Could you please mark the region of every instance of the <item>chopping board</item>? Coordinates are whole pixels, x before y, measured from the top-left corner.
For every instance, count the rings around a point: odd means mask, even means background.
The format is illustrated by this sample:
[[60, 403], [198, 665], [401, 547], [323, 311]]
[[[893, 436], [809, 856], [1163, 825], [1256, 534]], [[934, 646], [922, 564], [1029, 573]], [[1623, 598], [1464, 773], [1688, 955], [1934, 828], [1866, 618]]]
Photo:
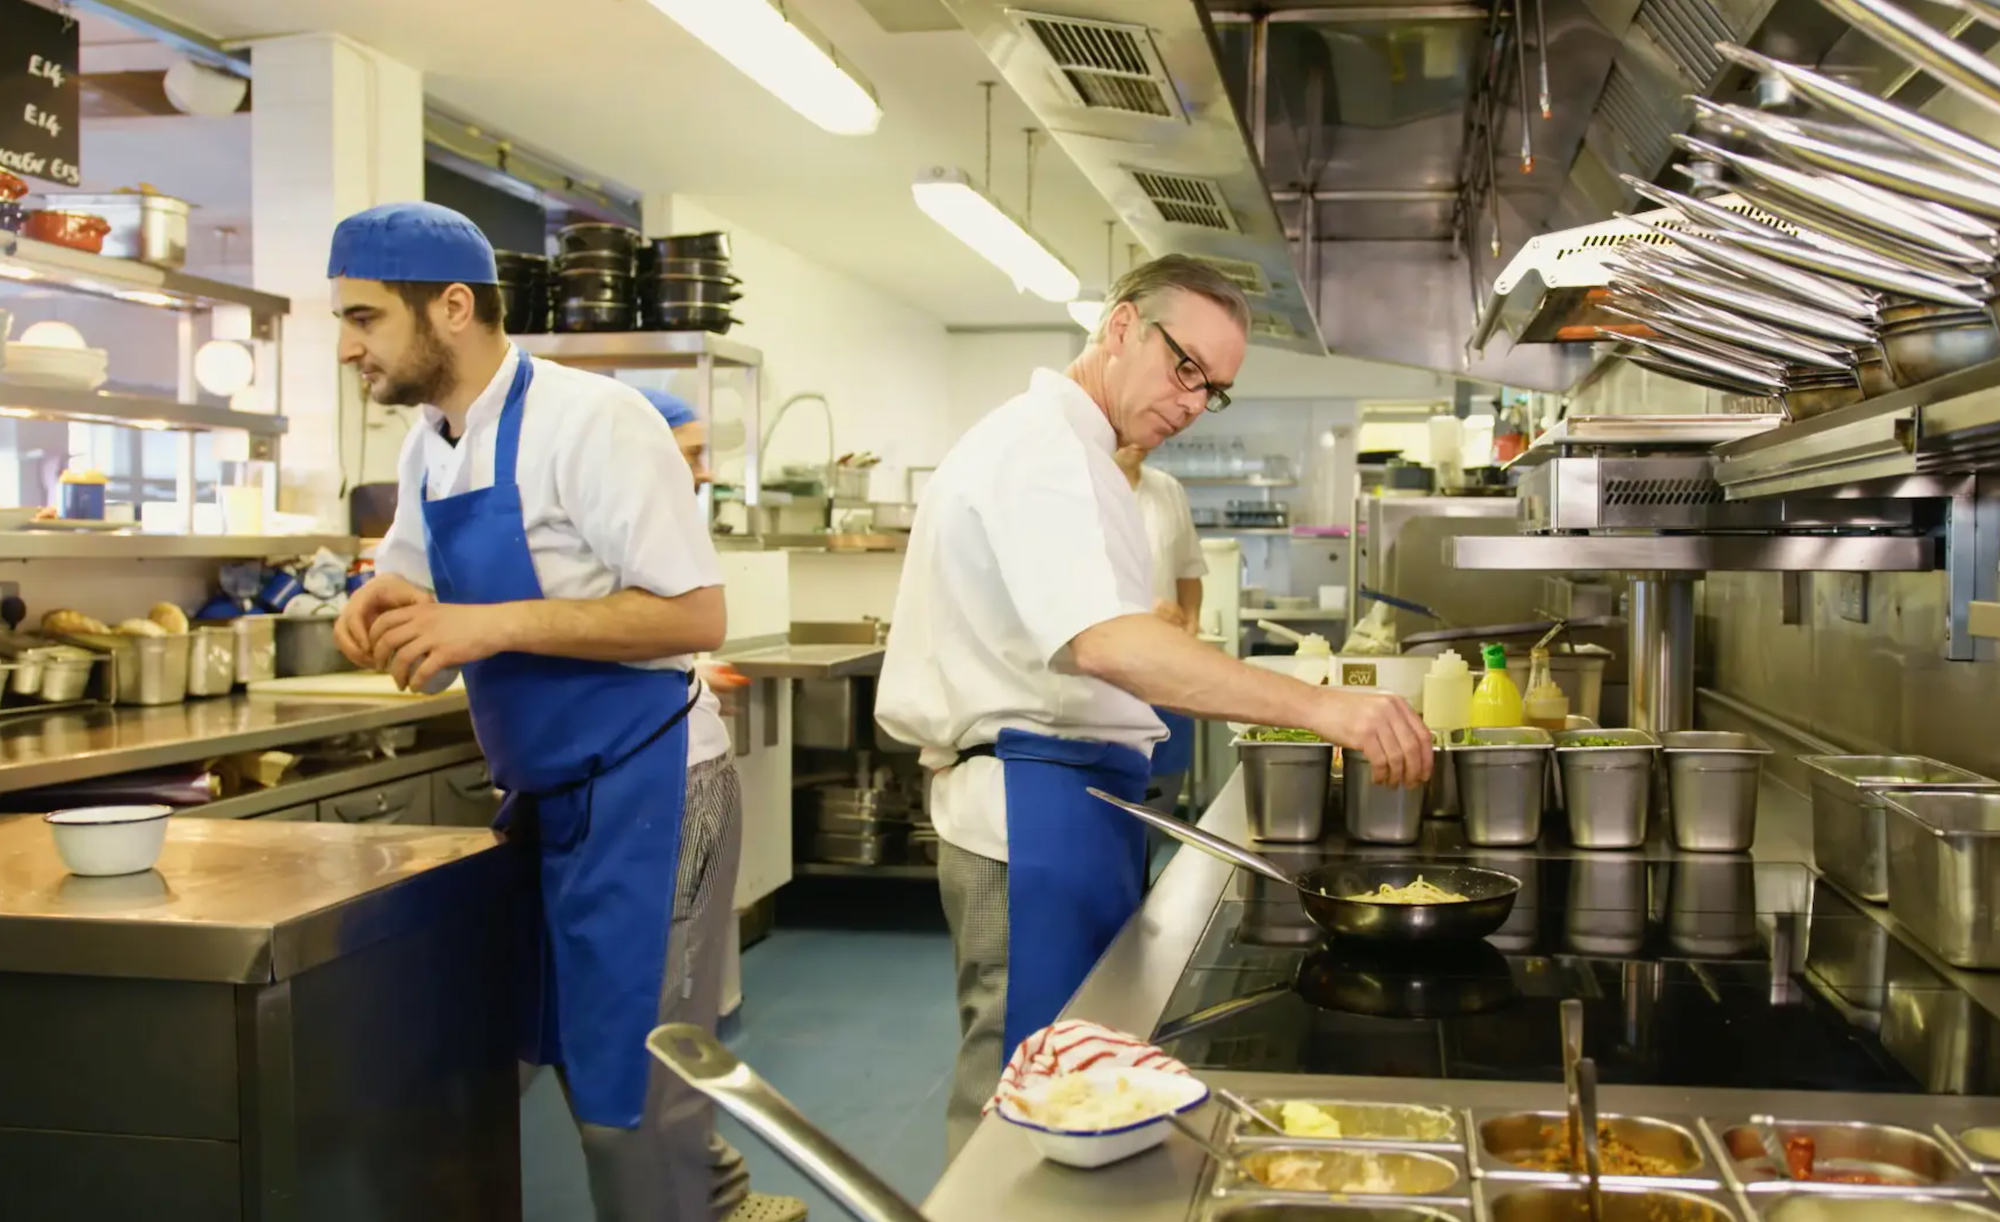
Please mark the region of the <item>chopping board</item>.
[[[323, 675], [290, 677], [253, 682], [246, 688], [252, 695], [308, 696], [325, 698], [382, 699], [388, 698], [427, 699], [422, 693], [398, 690], [391, 675], [375, 672], [354, 671]], [[445, 694], [463, 692], [464, 685], [461, 677]]]

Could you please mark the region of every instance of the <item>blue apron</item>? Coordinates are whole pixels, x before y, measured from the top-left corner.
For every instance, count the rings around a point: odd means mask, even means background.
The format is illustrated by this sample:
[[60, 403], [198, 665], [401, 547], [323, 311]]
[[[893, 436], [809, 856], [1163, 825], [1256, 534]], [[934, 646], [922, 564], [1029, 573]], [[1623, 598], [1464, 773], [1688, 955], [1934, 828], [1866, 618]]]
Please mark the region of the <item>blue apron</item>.
[[1156, 707], [1154, 711], [1168, 730], [1168, 738], [1154, 745], [1151, 760], [1151, 777], [1162, 777], [1182, 775], [1191, 769], [1194, 755], [1196, 726], [1195, 719], [1187, 715]]
[[[503, 652], [463, 667], [472, 719], [496, 784], [508, 794], [495, 826], [525, 850], [528, 901], [523, 926], [522, 1060], [563, 1066], [575, 1113], [585, 1123], [631, 1129], [642, 1120], [650, 1062], [643, 1041], [656, 1022], [668, 951], [687, 781], [689, 678], [684, 672]], [[522, 353], [498, 425], [492, 486], [436, 500], [423, 499], [429, 563], [437, 597], [447, 603], [487, 604], [543, 598], [528, 546], [515, 470], [525, 398], [533, 376], [532, 360]]]
[[1139, 907], [1145, 885], [1146, 825], [1085, 792], [1093, 786], [1136, 803], [1144, 800], [1149, 771], [1148, 756], [1127, 746], [1051, 737], [1012, 729], [1001, 731], [993, 748], [1004, 769], [1009, 866], [1008, 875], [1009, 950], [1004, 1027], [1003, 1063], [1027, 1036], [1054, 1021], [1108, 946]]

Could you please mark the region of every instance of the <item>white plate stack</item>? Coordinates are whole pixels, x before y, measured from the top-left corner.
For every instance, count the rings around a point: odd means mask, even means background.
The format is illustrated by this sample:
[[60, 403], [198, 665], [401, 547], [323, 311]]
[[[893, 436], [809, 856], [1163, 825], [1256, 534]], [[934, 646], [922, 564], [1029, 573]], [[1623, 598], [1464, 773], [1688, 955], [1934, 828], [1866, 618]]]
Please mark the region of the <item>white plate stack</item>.
[[6, 344], [4, 367], [0, 365], [0, 379], [12, 384], [56, 389], [95, 390], [107, 381], [108, 351], [103, 349], [42, 346], [11, 342]]

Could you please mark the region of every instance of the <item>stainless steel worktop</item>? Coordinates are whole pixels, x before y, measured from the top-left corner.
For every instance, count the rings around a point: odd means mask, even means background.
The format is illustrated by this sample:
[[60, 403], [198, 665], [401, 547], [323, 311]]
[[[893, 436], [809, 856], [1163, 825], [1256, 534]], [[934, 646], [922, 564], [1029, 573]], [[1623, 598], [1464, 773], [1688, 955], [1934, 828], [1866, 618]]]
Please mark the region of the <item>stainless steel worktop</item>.
[[[1040, 1161], [1020, 1129], [990, 1118], [946, 1171], [923, 1208], [933, 1222], [992, 1222], [1033, 1219], [1037, 1222], [1178, 1222], [1187, 1217], [1205, 1160], [1188, 1142], [1172, 1137], [1163, 1148], [1096, 1172], [1077, 1172]], [[1142, 908], [1094, 969], [1064, 1014], [1143, 1034], [1154, 1030], [1235, 874], [1234, 868], [1194, 851], [1177, 853]], [[1763, 1111], [1798, 1119], [1878, 1119], [1918, 1127], [2000, 1122], [2000, 1098], [1674, 1088], [1619, 1085], [1601, 1090], [1604, 1110], [1740, 1116]], [[1398, 1078], [1320, 1077], [1202, 1071], [1203, 1080], [1242, 1092], [1438, 1103], [1454, 1107], [1561, 1110], [1560, 1084]], [[1810, 824], [1807, 803], [1791, 790], [1766, 782], [1754, 858], [1766, 862], [1810, 861]], [[1246, 834], [1240, 775], [1231, 781], [1202, 820], [1203, 827], [1239, 840]], [[1950, 978], [1990, 1010], [2000, 1006], [2000, 981], [1944, 969]], [[1197, 1124], [1214, 1123], [1218, 1108], [1196, 1113]], [[1869, 914], [1894, 928], [1885, 910]]]
[[464, 712], [467, 706], [462, 692], [437, 697], [366, 700], [244, 695], [154, 707], [115, 706], [0, 720], [0, 793], [36, 788], [364, 731]]
[[803, 679], [839, 678], [878, 675], [881, 670], [886, 647], [878, 643], [821, 643], [808, 644], [789, 643], [734, 652], [725, 651], [717, 656], [750, 678]]
[[50, 831], [37, 816], [0, 818], [0, 971], [255, 983], [286, 979], [319, 964], [443, 919], [494, 888], [506, 862], [491, 831], [401, 826], [172, 818], [162, 856], [153, 871], [120, 877], [88, 878], [68, 874], [56, 852]]

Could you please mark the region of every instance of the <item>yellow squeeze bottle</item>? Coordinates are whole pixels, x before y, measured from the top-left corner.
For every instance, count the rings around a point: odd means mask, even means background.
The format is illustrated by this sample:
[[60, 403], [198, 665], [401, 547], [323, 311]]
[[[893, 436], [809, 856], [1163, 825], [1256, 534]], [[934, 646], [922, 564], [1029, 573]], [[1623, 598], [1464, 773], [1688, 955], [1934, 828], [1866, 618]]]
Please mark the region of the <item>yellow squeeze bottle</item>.
[[1520, 692], [1507, 673], [1505, 647], [1497, 643], [1483, 646], [1482, 653], [1486, 669], [1472, 696], [1469, 722], [1473, 728], [1519, 727], [1523, 725], [1523, 701]]

